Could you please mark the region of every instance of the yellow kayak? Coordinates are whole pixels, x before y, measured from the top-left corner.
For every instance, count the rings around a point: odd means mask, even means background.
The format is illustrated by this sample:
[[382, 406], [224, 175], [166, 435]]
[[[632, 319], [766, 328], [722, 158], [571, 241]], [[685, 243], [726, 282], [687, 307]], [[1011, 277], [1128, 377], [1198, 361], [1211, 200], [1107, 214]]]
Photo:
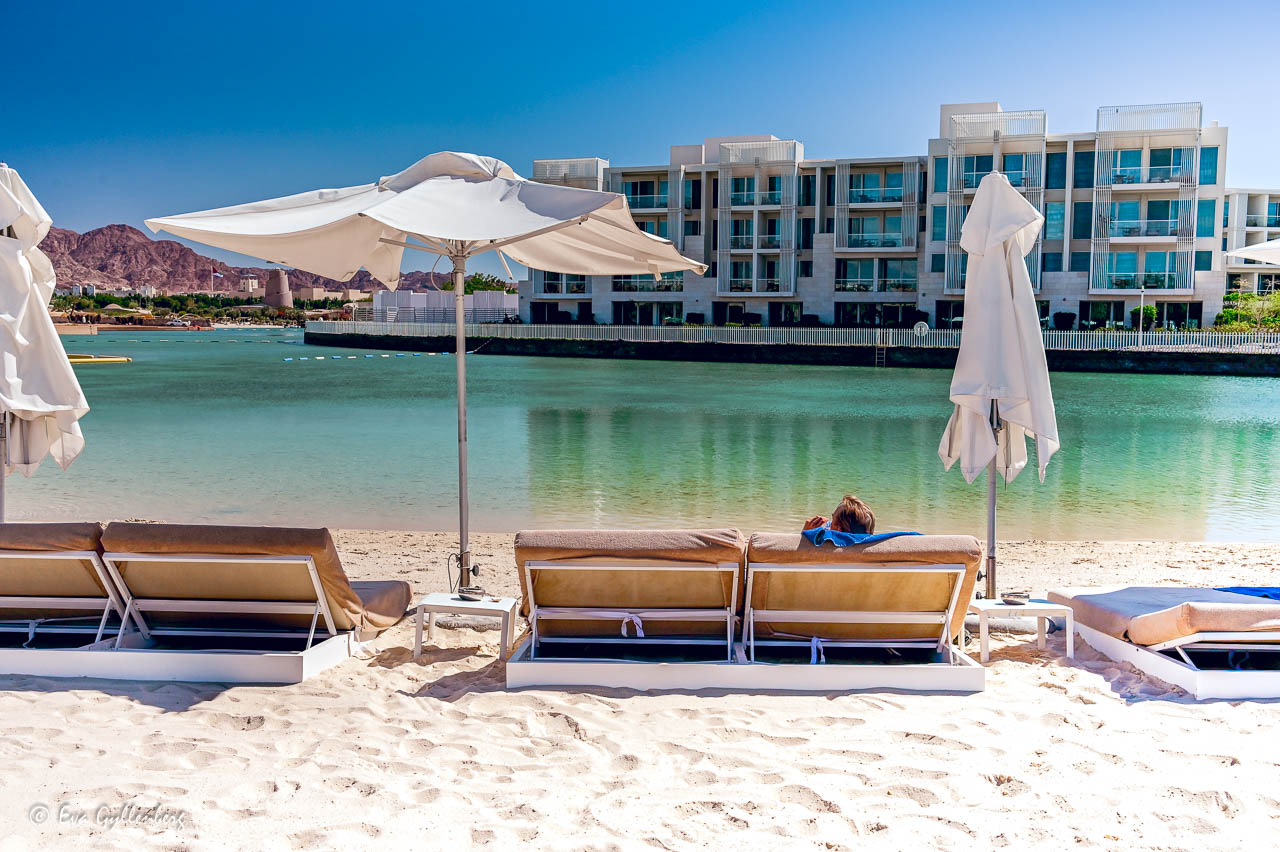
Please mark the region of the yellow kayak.
[[68, 354], [68, 359], [72, 365], [88, 364], [131, 363], [132, 359], [124, 356], [103, 356], [88, 354]]

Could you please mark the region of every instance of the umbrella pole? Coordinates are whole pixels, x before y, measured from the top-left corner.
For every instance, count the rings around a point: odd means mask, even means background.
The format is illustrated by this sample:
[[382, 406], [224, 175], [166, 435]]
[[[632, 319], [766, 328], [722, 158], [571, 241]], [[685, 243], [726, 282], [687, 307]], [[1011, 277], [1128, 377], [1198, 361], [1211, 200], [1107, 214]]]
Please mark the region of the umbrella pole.
[[455, 298], [456, 371], [458, 409], [459, 550], [457, 556], [459, 573], [457, 595], [464, 600], [480, 600], [484, 594], [482, 589], [471, 586], [470, 580], [472, 571], [469, 543], [469, 512], [466, 393], [466, 365], [465, 279], [466, 255], [460, 253], [450, 258], [453, 262], [453, 279]]
[[5, 492], [8, 472], [9, 444], [9, 411], [2, 411], [0, 415], [0, 523], [5, 523]]
[[988, 466], [987, 475], [988, 507], [987, 530], [987, 546], [985, 580], [985, 598], [993, 601], [996, 597], [996, 502], [997, 497], [996, 480], [997, 472], [994, 456]]

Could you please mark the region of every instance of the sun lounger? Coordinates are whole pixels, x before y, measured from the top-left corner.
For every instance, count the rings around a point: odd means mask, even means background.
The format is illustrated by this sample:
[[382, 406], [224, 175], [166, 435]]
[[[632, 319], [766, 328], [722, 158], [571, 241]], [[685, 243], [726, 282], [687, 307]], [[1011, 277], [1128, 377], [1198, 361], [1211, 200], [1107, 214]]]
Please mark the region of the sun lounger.
[[532, 660], [549, 645], [625, 646], [633, 652], [640, 647], [720, 645], [723, 660], [732, 660], [735, 621], [739, 603], [746, 540], [734, 529], [710, 530], [622, 531], [575, 530], [520, 531], [515, 538], [515, 553], [523, 594], [523, 612], [530, 619], [531, 637], [527, 656]]
[[124, 609], [100, 557], [101, 525], [94, 523], [0, 523], [0, 633], [18, 634], [19, 643], [27, 649], [47, 644], [78, 646], [101, 640], [110, 620], [118, 626]]
[[1146, 673], [1183, 688], [1197, 698], [1280, 698], [1280, 601], [1205, 588], [1112, 586], [1091, 588], [1067, 588], [1048, 592], [1051, 601], [1072, 607], [1077, 633], [1091, 646], [1112, 659], [1130, 663]]

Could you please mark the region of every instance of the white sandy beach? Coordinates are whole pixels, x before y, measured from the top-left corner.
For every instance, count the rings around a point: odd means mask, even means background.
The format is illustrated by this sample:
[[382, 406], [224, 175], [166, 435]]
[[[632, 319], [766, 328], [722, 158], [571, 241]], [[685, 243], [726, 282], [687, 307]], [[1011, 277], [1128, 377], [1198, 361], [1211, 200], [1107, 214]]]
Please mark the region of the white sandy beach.
[[[678, 849], [1028, 848], [1231, 849], [1268, 846], [1280, 818], [1280, 706], [1262, 702], [1195, 702], [1177, 690], [1107, 660], [1080, 643], [1074, 665], [1064, 658], [1060, 633], [1042, 653], [1024, 635], [998, 640], [984, 693], [970, 696], [890, 694], [814, 695], [505, 691], [495, 629], [442, 629], [419, 662], [411, 660], [412, 626], [406, 621], [374, 642], [368, 654], [294, 687], [249, 687], [68, 681], [23, 677], [0, 678], [0, 848], [355, 848], [411, 843], [415, 848]], [[1137, 543], [1020, 542], [1002, 545], [1003, 588], [1110, 582], [1224, 584], [1273, 578], [1280, 546]], [[445, 589], [444, 556], [455, 540], [451, 535], [347, 531], [337, 541], [352, 578], [408, 578], [418, 593]], [[515, 588], [510, 535], [481, 535], [473, 548], [490, 590], [510, 593]], [[165, 808], [136, 824], [97, 825], [100, 807]]]

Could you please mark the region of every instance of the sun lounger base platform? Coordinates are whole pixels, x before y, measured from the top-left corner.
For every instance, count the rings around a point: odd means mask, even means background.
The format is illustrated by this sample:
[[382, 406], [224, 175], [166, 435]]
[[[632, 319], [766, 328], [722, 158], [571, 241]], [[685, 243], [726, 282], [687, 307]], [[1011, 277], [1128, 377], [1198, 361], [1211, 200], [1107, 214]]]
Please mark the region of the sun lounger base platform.
[[750, 662], [741, 641], [734, 644], [734, 661], [663, 662], [573, 658], [530, 657], [531, 642], [527, 639], [517, 647], [506, 665], [507, 688], [566, 687], [616, 688], [643, 691], [722, 690], [749, 692], [842, 692], [866, 690], [979, 693], [985, 686], [985, 668], [951, 645], [943, 651], [944, 661], [933, 663], [881, 665], [849, 663], [805, 664]]
[[[1198, 699], [1263, 699], [1280, 698], [1280, 670], [1237, 670], [1201, 669], [1185, 654], [1175, 657], [1165, 653], [1159, 646], [1140, 646], [1087, 626], [1076, 620], [1076, 633], [1094, 649], [1112, 660], [1129, 663], [1144, 673], [1179, 687]], [[1248, 639], [1259, 639], [1258, 634], [1198, 634], [1186, 637], [1179, 643], [1166, 643], [1174, 653], [1202, 650], [1247, 650]], [[1266, 653], [1280, 653], [1280, 645], [1272, 642]], [[1226, 644], [1226, 648], [1214, 647]]]

